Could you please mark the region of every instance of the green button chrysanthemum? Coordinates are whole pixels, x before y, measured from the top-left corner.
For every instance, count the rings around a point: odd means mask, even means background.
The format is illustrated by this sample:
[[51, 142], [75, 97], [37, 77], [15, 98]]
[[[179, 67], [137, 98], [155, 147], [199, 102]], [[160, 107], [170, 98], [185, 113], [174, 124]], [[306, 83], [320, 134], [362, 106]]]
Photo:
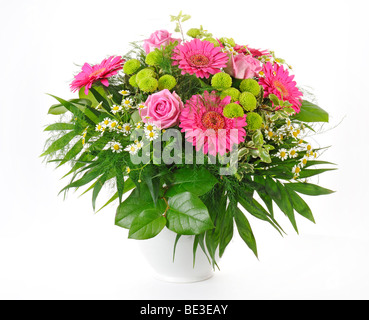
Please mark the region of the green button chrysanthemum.
[[125, 74], [129, 75], [133, 74], [140, 68], [141, 64], [139, 60], [135, 59], [131, 59], [131, 60], [126, 61], [123, 67], [123, 70]]
[[158, 82], [155, 78], [149, 77], [145, 77], [147, 78], [143, 78], [138, 84], [139, 88], [143, 91], [149, 93], [155, 92], [158, 87]]
[[218, 72], [220, 73], [217, 73], [213, 76], [211, 81], [211, 85], [218, 90], [224, 90], [230, 88], [232, 85], [232, 79], [230, 75], [226, 73], [222, 72]]
[[148, 77], [155, 78], [156, 76], [156, 72], [149, 68], [145, 68], [137, 73], [136, 80], [137, 84], [140, 84], [141, 80], [142, 80], [146, 78], [150, 78]]
[[226, 105], [223, 110], [223, 115], [227, 118], [231, 118], [229, 119], [242, 117], [244, 116], [244, 112], [242, 108], [239, 104], [233, 103], [229, 103], [231, 104]]
[[247, 124], [247, 129], [252, 131], [253, 130], [257, 130], [261, 128], [263, 123], [262, 117], [257, 113], [253, 112], [250, 112], [248, 113], [247, 114], [246, 120]]
[[197, 38], [201, 33], [200, 29], [194, 28], [192, 28], [188, 30], [187, 35], [193, 38]]
[[239, 99], [240, 104], [241, 104], [246, 111], [251, 111], [255, 110], [257, 105], [257, 101], [255, 97], [252, 93], [248, 92], [244, 92], [240, 94]]
[[163, 75], [163, 76], [159, 78], [158, 84], [159, 90], [167, 89], [170, 90], [174, 88], [176, 86], [177, 82], [175, 78], [171, 75]]
[[131, 76], [129, 80], [129, 84], [133, 87], [138, 87], [138, 85], [136, 81], [136, 76], [138, 75], [135, 75]]
[[149, 66], [154, 66], [159, 65], [163, 57], [161, 52], [154, 50], [156, 51], [149, 52], [145, 59], [146, 64], [151, 65]]
[[258, 96], [260, 92], [261, 88], [257, 81], [253, 79], [244, 79], [240, 84], [240, 90], [243, 92], [249, 92], [253, 94], [254, 96]]
[[235, 88], [231, 87], [233, 88], [229, 88], [223, 91], [222, 92], [220, 97], [223, 99], [227, 96], [230, 96], [231, 98], [231, 102], [234, 102], [239, 101], [240, 91]]
[[206, 37], [208, 38], [203, 39], [203, 41], [207, 41], [213, 43], [214, 45], [214, 47], [219, 47], [220, 45], [220, 44], [216, 39], [211, 37]]

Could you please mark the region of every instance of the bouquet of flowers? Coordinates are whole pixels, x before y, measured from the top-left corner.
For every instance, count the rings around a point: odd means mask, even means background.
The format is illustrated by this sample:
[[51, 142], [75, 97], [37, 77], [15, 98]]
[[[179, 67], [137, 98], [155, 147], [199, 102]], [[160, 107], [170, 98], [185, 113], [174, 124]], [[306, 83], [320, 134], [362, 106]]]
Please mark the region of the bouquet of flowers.
[[92, 204], [95, 211], [97, 198], [104, 185], [114, 186], [113, 196], [103, 207], [118, 200], [115, 224], [129, 230], [129, 239], [152, 239], [166, 227], [177, 234], [177, 240], [183, 235], [194, 235], [194, 254], [199, 246], [215, 264], [217, 249], [221, 257], [236, 231], [257, 257], [257, 246], [247, 215], [253, 216], [268, 223], [281, 234], [285, 233], [275, 217], [274, 204], [286, 215], [298, 233], [295, 214], [299, 214], [314, 222], [314, 217], [309, 207], [299, 194], [314, 196], [328, 194], [333, 191], [308, 182], [309, 178], [333, 169], [316, 167], [333, 163], [317, 160], [324, 148], [316, 147], [305, 138], [315, 133], [314, 123], [328, 122], [328, 113], [313, 103], [305, 100], [302, 90], [297, 87], [289, 65], [272, 51], [256, 49], [244, 44], [237, 44], [233, 38], [215, 37], [202, 27], [189, 29], [185, 35], [181, 24], [191, 17], [181, 14], [172, 17], [180, 36], [174, 37], [166, 30], [156, 31], [146, 40], [132, 44], [132, 50], [123, 56], [112, 56], [95, 65], [85, 63], [70, 85], [73, 92], [78, 92], [78, 97], [67, 101], [53, 95], [58, 102], [50, 108], [49, 114], [58, 115], [61, 120], [46, 127], [52, 134], [42, 155], [59, 166], [69, 164], [71, 168], [65, 177], [70, 177], [70, 181], [61, 192], [85, 186], [92, 194]]

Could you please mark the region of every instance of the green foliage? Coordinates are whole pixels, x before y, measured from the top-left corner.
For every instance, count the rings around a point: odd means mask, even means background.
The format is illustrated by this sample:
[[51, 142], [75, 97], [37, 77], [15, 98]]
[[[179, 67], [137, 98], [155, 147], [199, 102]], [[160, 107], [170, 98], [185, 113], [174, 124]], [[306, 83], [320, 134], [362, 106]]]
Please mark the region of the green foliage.
[[310, 102], [303, 100], [300, 112], [293, 117], [296, 121], [297, 120], [305, 122], [329, 122], [329, 116], [327, 112], [318, 106]]

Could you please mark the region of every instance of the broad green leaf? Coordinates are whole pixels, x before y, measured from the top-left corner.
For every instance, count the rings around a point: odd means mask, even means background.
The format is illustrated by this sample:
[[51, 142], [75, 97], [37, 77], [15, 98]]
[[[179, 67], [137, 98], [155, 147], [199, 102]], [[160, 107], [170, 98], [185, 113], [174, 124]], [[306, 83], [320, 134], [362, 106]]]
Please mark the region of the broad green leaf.
[[59, 167], [71, 160], [75, 158], [82, 150], [83, 148], [82, 139], [80, 139], [67, 153], [61, 161], [58, 166]]
[[284, 185], [289, 189], [300, 193], [312, 196], [325, 195], [331, 194], [336, 192], [313, 184], [307, 183], [289, 183]]
[[105, 95], [100, 94], [100, 92], [96, 89], [98, 88], [92, 87], [94, 88], [90, 88], [90, 91], [97, 101], [102, 102], [102, 105], [105, 110], [109, 112], [110, 112], [110, 105], [108, 101], [104, 96]]
[[101, 168], [99, 167], [88, 171], [78, 180], [71, 183], [61, 190], [60, 193], [68, 189], [73, 188], [78, 188], [85, 185], [89, 183], [100, 176], [103, 173]]
[[169, 198], [169, 209], [167, 213], [168, 225], [169, 229], [179, 234], [186, 235], [194, 235], [199, 234], [207, 230], [214, 228], [214, 225], [211, 219], [207, 208], [203, 202], [195, 195], [188, 192], [185, 192]]
[[72, 131], [73, 132], [69, 132], [58, 139], [51, 144], [47, 149], [40, 157], [51, 154], [67, 146], [71, 141], [77, 134], [76, 132]]
[[[273, 217], [274, 213], [273, 208], [273, 202], [271, 197], [269, 196], [264, 187], [264, 190], [257, 190], [258, 193], [260, 197], [263, 201], [268, 209], [272, 217]], [[265, 180], [263, 176], [254, 176], [254, 182], [255, 182], [265, 187]]]
[[124, 192], [124, 187], [125, 183], [123, 171], [121, 166], [120, 165], [116, 165], [115, 169], [116, 183], [118, 194], [120, 204], [122, 201], [123, 196]]
[[239, 208], [235, 207], [234, 210], [234, 216], [236, 224], [239, 234], [243, 240], [247, 245], [254, 253], [257, 258], [258, 256], [257, 247], [255, 238], [250, 225], [249, 222], [246, 217]]
[[287, 188], [288, 189], [286, 189], [289, 195], [293, 205], [294, 209], [301, 215], [314, 223], [315, 223], [315, 221], [312, 213], [311, 210], [304, 200], [295, 192], [294, 191]]
[[177, 234], [174, 245], [173, 252], [173, 263], [175, 259], [175, 254], [178, 242], [181, 237], [181, 235]]
[[203, 195], [212, 190], [214, 186], [218, 181], [207, 169], [203, 168], [198, 170], [193, 170], [188, 168], [184, 168], [178, 170], [173, 173], [173, 181], [171, 186], [167, 191], [166, 195], [170, 197], [180, 193], [186, 192], [190, 192], [194, 194], [199, 196]]
[[129, 229], [131, 226], [133, 220], [143, 211], [147, 209], [151, 209], [155, 208], [152, 198], [147, 186], [142, 185], [140, 190], [136, 188], [126, 200], [120, 204], [117, 210], [115, 221], [115, 224], [120, 227]]
[[141, 240], [148, 239], [152, 238], [159, 234], [166, 225], [166, 219], [158, 209], [153, 208], [151, 209], [147, 209], [143, 211], [133, 220], [129, 233], [129, 238]]
[[292, 117], [292, 119], [295, 119], [304, 122], [329, 122], [329, 114], [324, 110], [318, 106], [312, 103], [305, 100], [302, 103], [301, 109], [299, 113]]
[[74, 130], [75, 126], [74, 124], [70, 123], [57, 123], [50, 125], [43, 130], [46, 131], [57, 131], [70, 130]]
[[234, 214], [232, 210], [233, 210], [233, 208], [230, 204], [222, 217], [220, 225], [220, 229], [219, 250], [219, 256], [222, 257], [226, 248], [229, 244], [233, 237], [234, 226], [233, 219]]

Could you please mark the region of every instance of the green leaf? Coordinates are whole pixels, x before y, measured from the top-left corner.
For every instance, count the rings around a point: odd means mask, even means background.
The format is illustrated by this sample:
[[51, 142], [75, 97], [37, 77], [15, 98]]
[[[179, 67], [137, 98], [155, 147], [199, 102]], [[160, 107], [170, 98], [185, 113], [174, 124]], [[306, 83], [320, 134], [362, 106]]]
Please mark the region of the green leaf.
[[305, 100], [302, 103], [301, 109], [299, 113], [292, 117], [294, 119], [304, 122], [329, 122], [329, 114], [324, 110], [318, 106], [312, 103]]
[[154, 237], [160, 233], [166, 224], [166, 219], [158, 209], [152, 208], [154, 209], [147, 209], [143, 211], [133, 220], [129, 233], [129, 239], [136, 239], [140, 240], [149, 239]]
[[53, 153], [61, 149], [62, 149], [70, 143], [71, 141], [77, 134], [75, 131], [73, 131], [64, 135], [52, 143], [47, 149], [41, 156], [42, 157]]
[[326, 169], [303, 169], [300, 173], [299, 178], [302, 178], [300, 179], [311, 177], [325, 172], [330, 171], [337, 170], [336, 168], [332, 168], [328, 169], [328, 168]]
[[256, 257], [258, 257], [257, 246], [255, 238], [250, 225], [249, 222], [246, 217], [238, 207], [234, 207], [233, 211], [236, 224], [239, 234], [243, 240], [247, 245], [254, 253]]
[[229, 205], [221, 220], [220, 230], [219, 249], [219, 256], [222, 257], [224, 253], [226, 248], [229, 244], [233, 237], [234, 226], [233, 219], [234, 214], [232, 210], [234, 208], [233, 207]]
[[292, 190], [287, 189], [287, 191], [289, 195], [293, 205], [294, 209], [301, 215], [314, 223], [315, 223], [315, 221], [312, 213], [311, 210], [304, 200], [295, 192]]
[[184, 168], [178, 170], [173, 173], [173, 180], [172, 184], [168, 190], [166, 195], [170, 197], [180, 193], [186, 192], [190, 192], [198, 196], [203, 195], [212, 190], [214, 186], [218, 181], [207, 169], [203, 168], [197, 170], [193, 170], [188, 168]]
[[101, 190], [107, 179], [108, 174], [104, 174], [98, 179], [94, 187], [93, 191], [92, 200], [93, 209], [95, 212], [96, 202], [97, 197]]
[[[79, 90], [79, 96], [81, 99], [85, 99], [91, 101], [91, 106], [95, 108], [99, 105], [101, 101], [97, 100], [91, 91], [90, 89], [87, 95], [85, 93], [85, 87], [84, 87]], [[95, 89], [101, 96], [105, 97], [105, 91], [103, 87], [94, 87], [94, 91]]]
[[124, 187], [125, 183], [124, 178], [122, 167], [118, 165], [116, 165], [115, 169], [116, 183], [118, 194], [120, 204], [122, 201], [123, 196], [124, 192]]
[[147, 186], [142, 185], [140, 189], [136, 188], [126, 200], [120, 204], [117, 210], [115, 221], [115, 224], [120, 227], [129, 229], [131, 226], [133, 220], [143, 211], [147, 209], [151, 209], [155, 208], [152, 198]]
[[73, 159], [81, 152], [83, 148], [82, 139], [80, 139], [67, 153], [59, 164], [58, 167], [62, 166], [64, 164]]
[[73, 188], [78, 188], [85, 185], [89, 183], [98, 177], [103, 173], [101, 168], [99, 167], [90, 170], [83, 175], [80, 179], [71, 183], [61, 190], [60, 193], [68, 189]]
[[70, 123], [57, 123], [50, 125], [43, 130], [46, 131], [57, 131], [70, 130], [74, 130], [75, 126], [74, 124]]
[[325, 195], [331, 194], [336, 192], [313, 184], [307, 183], [289, 183], [284, 185], [289, 189], [300, 193], [312, 196]]
[[169, 198], [169, 209], [167, 213], [168, 225], [169, 229], [179, 234], [186, 235], [194, 235], [199, 234], [207, 230], [214, 228], [214, 226], [206, 206], [197, 196], [188, 192], [185, 192]]
[[287, 192], [285, 188], [278, 180], [275, 183], [274, 180], [267, 176], [266, 181], [266, 190], [269, 195], [278, 206], [281, 210], [288, 217], [290, 221], [297, 233], [298, 233], [298, 230], [295, 218], [294, 213], [293, 207], [288, 193]]

